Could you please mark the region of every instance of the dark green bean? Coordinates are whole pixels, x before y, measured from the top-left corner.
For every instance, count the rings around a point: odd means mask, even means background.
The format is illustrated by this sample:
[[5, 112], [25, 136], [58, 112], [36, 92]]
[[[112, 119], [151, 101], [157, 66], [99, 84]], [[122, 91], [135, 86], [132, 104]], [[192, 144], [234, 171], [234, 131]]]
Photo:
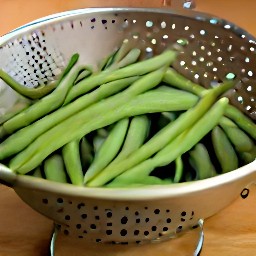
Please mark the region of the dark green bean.
[[83, 170], [86, 170], [92, 162], [93, 158], [92, 150], [92, 146], [91, 146], [86, 138], [87, 137], [83, 137], [80, 142], [80, 154], [82, 166]]

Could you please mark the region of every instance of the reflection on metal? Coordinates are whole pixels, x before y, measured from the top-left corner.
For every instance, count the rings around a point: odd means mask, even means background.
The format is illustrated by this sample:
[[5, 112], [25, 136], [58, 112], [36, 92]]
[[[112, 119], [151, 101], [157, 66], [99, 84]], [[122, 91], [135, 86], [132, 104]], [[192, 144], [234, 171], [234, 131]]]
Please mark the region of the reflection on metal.
[[193, 9], [196, 7], [196, 1], [194, 0], [163, 0], [163, 1], [162, 5], [166, 7], [178, 8]]
[[200, 219], [198, 223], [199, 227], [199, 238], [197, 246], [194, 253], [194, 256], [199, 256], [202, 250], [204, 241], [204, 235], [203, 228], [204, 220], [202, 219]]

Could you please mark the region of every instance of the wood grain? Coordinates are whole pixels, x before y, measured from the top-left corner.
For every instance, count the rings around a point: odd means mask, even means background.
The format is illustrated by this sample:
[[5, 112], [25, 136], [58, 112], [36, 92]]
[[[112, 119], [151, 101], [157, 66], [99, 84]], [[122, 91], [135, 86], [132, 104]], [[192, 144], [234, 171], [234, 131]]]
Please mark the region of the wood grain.
[[[0, 185], [0, 256], [47, 256], [52, 226], [52, 221], [42, 216], [21, 201], [12, 189]], [[250, 256], [256, 255], [256, 189], [252, 188], [249, 197], [245, 200], [238, 198], [236, 202], [216, 215], [206, 220], [204, 229], [205, 233], [205, 241], [202, 256]], [[100, 0], [24, 0], [1, 0], [0, 5], [0, 36], [17, 27], [40, 17], [61, 11], [92, 6], [115, 6], [127, 3], [126, 5], [132, 6], [158, 6], [160, 2], [156, 0], [149, 1], [145, 0], [140, 1], [134, 0], [125, 1], [111, 0], [106, 1]], [[66, 237], [59, 237], [56, 246], [56, 252], [57, 256], [75, 255], [98, 256], [137, 256], [141, 255], [146, 256], [168, 256], [173, 255], [177, 256], [192, 255], [195, 244], [198, 235], [192, 232], [179, 239], [159, 244], [133, 247], [119, 246], [110, 247], [81, 244], [80, 241], [67, 239]], [[197, 10], [214, 14], [234, 22], [247, 30], [252, 34], [256, 35], [256, 17], [255, 13], [256, 7], [256, 0], [250, 0], [241, 1], [231, 0], [197, 0]]]

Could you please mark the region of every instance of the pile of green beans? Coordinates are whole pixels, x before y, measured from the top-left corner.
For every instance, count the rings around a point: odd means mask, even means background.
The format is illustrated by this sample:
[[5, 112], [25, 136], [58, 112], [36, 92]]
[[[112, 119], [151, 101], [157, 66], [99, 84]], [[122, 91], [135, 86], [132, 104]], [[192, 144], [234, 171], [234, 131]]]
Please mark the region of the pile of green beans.
[[78, 66], [79, 54], [74, 54], [59, 79], [52, 85], [47, 85], [34, 89], [25, 89], [0, 69], [0, 77], [18, 93], [26, 104], [20, 104], [20, 99], [15, 106], [0, 117], [0, 161], [19, 175], [31, 175], [37, 178], [80, 186], [97, 187], [127, 187], [168, 184], [209, 178], [230, 171], [255, 160], [256, 156], [256, 124], [234, 107], [229, 104], [229, 100], [223, 95], [234, 86], [236, 81], [225, 81], [217, 87], [206, 89], [185, 78], [171, 67], [178, 53], [173, 50], [167, 50], [157, 56], [144, 60], [140, 60], [141, 51], [137, 49], [129, 49], [124, 43], [118, 50], [112, 53], [100, 62], [97, 70], [92, 70], [88, 65]]

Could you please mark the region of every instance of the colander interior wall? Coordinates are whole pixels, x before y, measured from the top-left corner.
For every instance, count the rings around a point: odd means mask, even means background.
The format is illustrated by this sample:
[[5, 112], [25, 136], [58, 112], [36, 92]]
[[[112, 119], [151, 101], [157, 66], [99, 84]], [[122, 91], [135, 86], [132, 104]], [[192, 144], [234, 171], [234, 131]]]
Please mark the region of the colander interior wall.
[[142, 58], [158, 54], [174, 43], [182, 46], [181, 53], [174, 64], [176, 69], [190, 79], [207, 87], [213, 86], [229, 77], [234, 75], [241, 80], [231, 94], [230, 98], [233, 104], [237, 106], [252, 118], [256, 119], [255, 102], [256, 91], [255, 86], [255, 39], [247, 33], [233, 24], [221, 19], [190, 11], [176, 11], [152, 9], [108, 9], [93, 9], [72, 15], [58, 18], [37, 24], [27, 29], [2, 44], [0, 48], [1, 67], [17, 80], [28, 87], [34, 87], [56, 79], [73, 53], [77, 52], [81, 55], [80, 59], [81, 63], [97, 66], [100, 60], [108, 55], [120, 46], [124, 40], [132, 47], [137, 47], [143, 50]]

